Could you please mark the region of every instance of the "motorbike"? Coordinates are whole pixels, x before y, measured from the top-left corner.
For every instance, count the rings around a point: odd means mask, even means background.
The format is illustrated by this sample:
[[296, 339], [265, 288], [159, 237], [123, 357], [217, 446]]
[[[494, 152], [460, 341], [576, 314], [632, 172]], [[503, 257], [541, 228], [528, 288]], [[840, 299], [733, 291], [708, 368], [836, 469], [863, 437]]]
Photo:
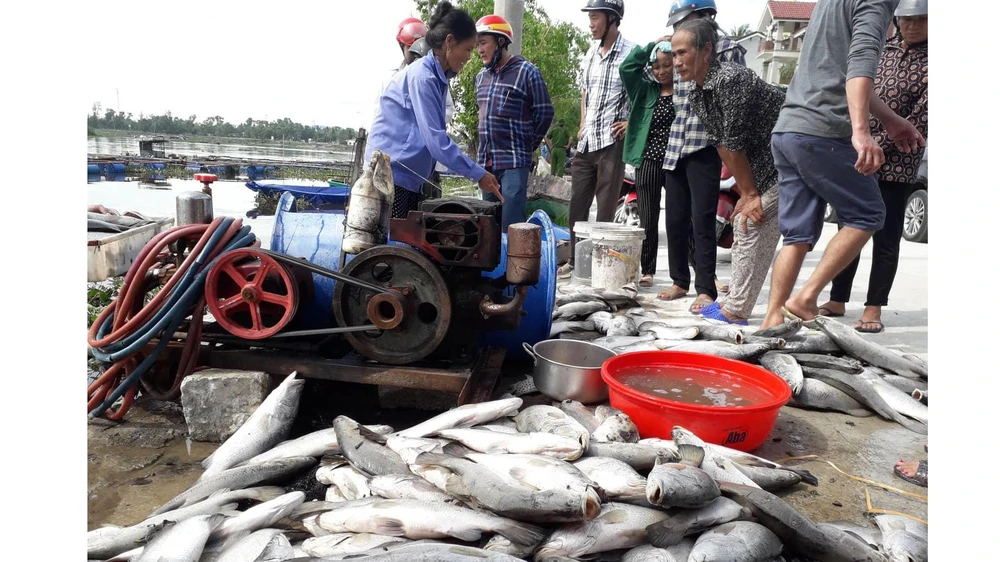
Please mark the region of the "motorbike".
[[[737, 193], [732, 189], [737, 182], [725, 165], [720, 176], [719, 194], [716, 217], [716, 236], [717, 246], [726, 249], [731, 249], [733, 242], [733, 229], [731, 220], [738, 198]], [[620, 197], [616, 211], [615, 218], [616, 223], [632, 226], [640, 226], [639, 213], [635, 183], [635, 170], [633, 166], [626, 165], [625, 176], [622, 184]]]

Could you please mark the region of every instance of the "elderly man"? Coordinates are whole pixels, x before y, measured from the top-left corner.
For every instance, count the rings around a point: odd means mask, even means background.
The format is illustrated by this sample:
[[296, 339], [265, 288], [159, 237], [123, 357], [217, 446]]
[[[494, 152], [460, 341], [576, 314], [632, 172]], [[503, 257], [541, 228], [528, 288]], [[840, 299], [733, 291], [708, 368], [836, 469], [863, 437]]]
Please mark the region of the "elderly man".
[[[772, 149], [779, 174], [779, 225], [784, 245], [774, 264], [768, 312], [761, 328], [779, 325], [784, 319], [810, 320], [819, 314], [817, 299], [823, 288], [859, 254], [862, 248], [884, 222], [885, 209], [874, 174], [884, 163], [884, 154], [868, 127], [872, 113], [902, 153], [909, 154], [924, 144], [924, 139], [913, 124], [897, 115], [873, 93], [873, 84], [890, 18], [900, 0], [820, 0], [815, 7], [796, 71], [772, 137]], [[806, 253], [810, 251], [822, 233], [822, 220], [826, 202], [835, 209], [842, 227], [830, 242], [815, 270], [796, 295], [791, 294]]]

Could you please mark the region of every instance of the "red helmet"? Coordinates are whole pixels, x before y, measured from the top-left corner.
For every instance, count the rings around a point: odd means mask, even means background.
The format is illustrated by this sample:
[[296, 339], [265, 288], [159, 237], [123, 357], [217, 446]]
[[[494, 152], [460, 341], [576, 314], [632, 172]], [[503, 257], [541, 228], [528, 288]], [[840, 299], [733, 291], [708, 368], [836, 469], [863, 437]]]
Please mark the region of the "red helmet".
[[505, 37], [509, 42], [513, 43], [513, 34], [511, 25], [502, 17], [498, 15], [486, 15], [478, 20], [476, 23], [477, 32], [481, 34], [486, 33]]
[[410, 17], [404, 20], [399, 24], [396, 38], [398, 42], [408, 46], [412, 45], [416, 40], [426, 36], [427, 32], [427, 28], [423, 22], [417, 18]]

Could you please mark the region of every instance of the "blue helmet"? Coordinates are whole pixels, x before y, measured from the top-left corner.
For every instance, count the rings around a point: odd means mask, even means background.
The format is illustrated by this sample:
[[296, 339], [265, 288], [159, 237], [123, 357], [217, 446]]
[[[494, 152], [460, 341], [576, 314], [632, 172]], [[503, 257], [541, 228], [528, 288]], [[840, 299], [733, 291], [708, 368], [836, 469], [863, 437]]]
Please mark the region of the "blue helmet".
[[712, 15], [717, 14], [717, 8], [714, 0], [674, 0], [670, 8], [667, 26], [672, 26], [676, 24], [692, 13], [699, 11], [709, 10]]

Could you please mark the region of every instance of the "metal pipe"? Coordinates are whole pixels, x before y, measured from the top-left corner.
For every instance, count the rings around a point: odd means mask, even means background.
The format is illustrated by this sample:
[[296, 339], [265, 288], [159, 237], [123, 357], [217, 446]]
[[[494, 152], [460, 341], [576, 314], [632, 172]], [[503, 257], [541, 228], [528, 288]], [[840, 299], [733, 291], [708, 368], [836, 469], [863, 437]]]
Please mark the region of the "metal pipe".
[[480, 302], [479, 309], [484, 317], [499, 316], [509, 315], [520, 310], [525, 299], [528, 288], [527, 284], [516, 287], [514, 298], [507, 303], [501, 304], [493, 303], [489, 296], [484, 296]]
[[539, 282], [541, 266], [541, 226], [529, 223], [518, 223], [509, 225], [507, 235], [507, 251], [506, 280], [509, 284], [521, 286], [535, 285]]

